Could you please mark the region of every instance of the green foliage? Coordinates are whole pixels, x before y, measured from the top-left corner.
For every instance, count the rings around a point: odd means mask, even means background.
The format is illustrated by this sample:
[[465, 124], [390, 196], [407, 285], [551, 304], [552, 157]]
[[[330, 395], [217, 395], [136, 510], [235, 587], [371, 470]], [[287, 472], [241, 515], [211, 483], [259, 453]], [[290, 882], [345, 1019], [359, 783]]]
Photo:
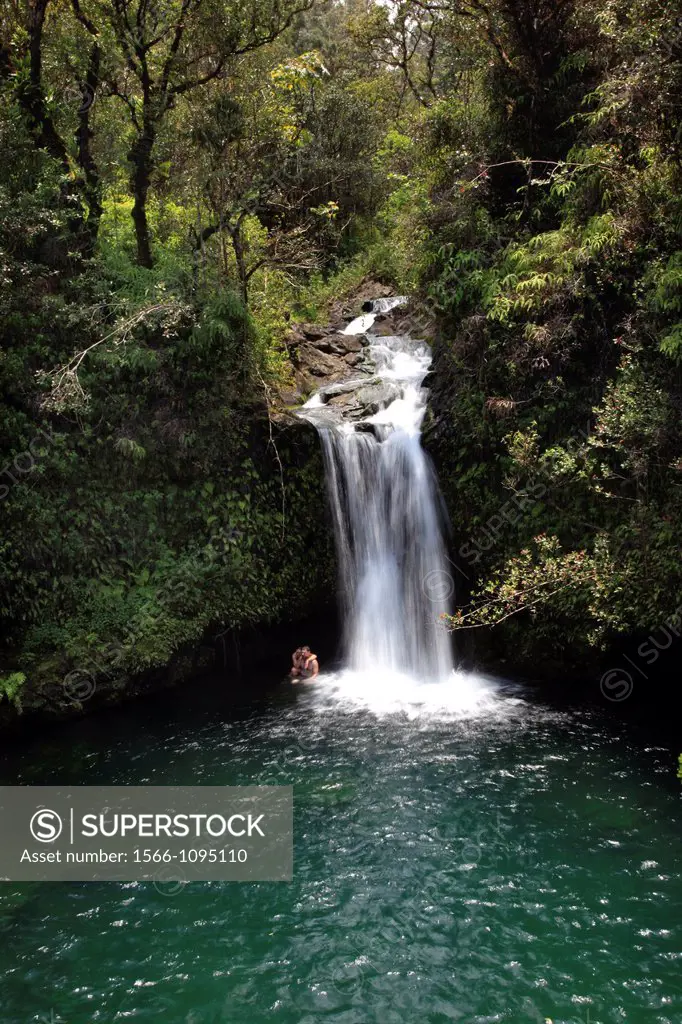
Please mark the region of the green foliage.
[[314, 439], [296, 442], [269, 417], [278, 390], [294, 383], [285, 339], [296, 321], [323, 321], [368, 277], [421, 296], [437, 326], [433, 416], [427, 432], [449, 508], [470, 589], [454, 625], [483, 627], [528, 659], [553, 649], [580, 661], [618, 636], [656, 625], [678, 605], [682, 584], [676, 524], [682, 519], [682, 439], [679, 368], [682, 357], [682, 61], [665, 11], [655, 0], [531, 5], [527, 2], [423, 6], [406, 0], [391, 13], [380, 4], [202, 4], [187, 15], [177, 0], [159, 8], [126, 0], [133, 20], [118, 20], [97, 0], [59, 10], [50, 1], [44, 22], [19, 5], [10, 10], [0, 95], [0, 246], [0, 441], [3, 538], [0, 544], [0, 612], [7, 666], [20, 665], [28, 680], [2, 684], [14, 700], [85, 665], [113, 681], [163, 664], [210, 628], [233, 628], [296, 612], [307, 604], [298, 581], [314, 567], [313, 592], [329, 577], [329, 540], [317, 498], [322, 470]]
[[649, 303], [651, 308], [659, 317], [661, 324], [673, 322], [660, 341], [660, 350], [677, 364], [682, 363], [682, 324], [678, 321], [682, 313], [682, 252], [676, 252], [665, 261], [657, 259], [645, 276], [645, 283], [650, 296]]
[[5, 698], [20, 711], [21, 705], [20, 692], [26, 681], [26, 675], [22, 672], [16, 671], [0, 678], [0, 702]]
[[296, 318], [304, 321], [323, 322], [327, 316], [329, 307], [333, 300], [345, 298], [358, 288], [365, 278], [372, 277], [398, 286], [398, 271], [390, 242], [379, 237], [364, 250], [353, 257], [340, 263], [334, 272], [326, 276], [319, 274], [312, 275], [303, 287], [298, 290], [295, 301]]
[[[565, 51], [552, 68], [554, 40], [548, 43], [546, 66], [533, 66], [525, 42], [513, 36], [501, 4], [494, 30], [510, 61], [491, 55], [492, 75], [477, 82], [473, 111], [463, 107], [456, 92], [435, 102], [422, 121], [421, 144], [409, 154], [420, 180], [416, 262], [441, 324], [434, 384], [434, 419], [428, 435], [456, 532], [456, 551], [465, 576], [454, 628], [473, 628], [501, 653], [534, 662], [540, 655], [584, 665], [617, 637], [652, 629], [677, 609], [682, 589], [678, 539], [674, 526], [682, 517], [682, 432], [679, 421], [680, 305], [680, 154], [671, 129], [679, 108], [679, 52], [664, 53], [655, 40], [666, 32], [657, 5], [643, 2], [617, 16], [605, 4], [590, 8], [597, 21], [576, 5], [559, 28]], [[552, 108], [563, 117], [546, 120]]]
[[103, 272], [121, 297], [140, 305], [152, 298], [186, 295], [191, 290], [192, 278], [191, 252], [188, 243], [188, 234], [193, 215], [186, 207], [177, 203], [152, 200], [149, 205], [148, 213], [151, 230], [159, 240], [155, 266], [150, 269], [136, 265], [135, 238], [131, 214], [133, 201], [128, 195], [112, 192], [104, 200], [99, 239], [99, 248]]
[[[9, 289], [3, 290], [0, 372], [4, 401], [0, 403], [3, 537], [0, 547], [0, 611], [6, 663], [23, 669], [3, 676], [0, 693], [26, 708], [57, 688], [68, 671], [87, 671], [100, 683], [124, 689], [132, 675], [165, 665], [184, 644], [197, 643], [208, 630], [237, 628], [287, 615], [299, 616], [330, 582], [331, 557], [319, 499], [320, 458], [313, 432], [295, 446], [285, 434], [271, 437], [260, 373], [269, 370], [260, 326], [231, 287], [212, 289], [210, 295], [188, 296], [180, 279], [163, 281], [163, 259], [148, 271], [121, 257], [117, 274], [108, 255], [91, 265], [76, 259], [61, 264], [65, 217], [45, 214], [44, 204], [59, 206], [60, 179], [48, 176], [21, 208], [9, 200], [0, 238]], [[321, 514], [297, 516], [300, 501]], [[278, 458], [288, 467], [282, 481]], [[298, 586], [304, 574], [310, 588]]]

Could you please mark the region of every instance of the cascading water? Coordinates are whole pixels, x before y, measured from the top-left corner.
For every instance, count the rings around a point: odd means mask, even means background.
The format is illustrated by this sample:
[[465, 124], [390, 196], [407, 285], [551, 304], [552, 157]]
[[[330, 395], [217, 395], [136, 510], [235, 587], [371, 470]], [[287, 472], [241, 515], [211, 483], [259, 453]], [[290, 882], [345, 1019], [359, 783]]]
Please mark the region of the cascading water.
[[[439, 519], [439, 497], [433, 469], [420, 443], [420, 430], [426, 407], [427, 390], [421, 386], [432, 360], [429, 346], [406, 335], [386, 336], [367, 333], [367, 352], [376, 376], [321, 389], [304, 407], [301, 413], [317, 427], [322, 443], [340, 567], [347, 666], [360, 673], [386, 671], [429, 681], [444, 680], [453, 671], [450, 638], [440, 621], [455, 587], [447, 567]], [[379, 300], [372, 311], [349, 324], [344, 333], [357, 334], [368, 332], [378, 312], [387, 312], [404, 299]], [[369, 386], [377, 412], [363, 416], [362, 399]], [[325, 404], [339, 394], [352, 399], [344, 405]]]

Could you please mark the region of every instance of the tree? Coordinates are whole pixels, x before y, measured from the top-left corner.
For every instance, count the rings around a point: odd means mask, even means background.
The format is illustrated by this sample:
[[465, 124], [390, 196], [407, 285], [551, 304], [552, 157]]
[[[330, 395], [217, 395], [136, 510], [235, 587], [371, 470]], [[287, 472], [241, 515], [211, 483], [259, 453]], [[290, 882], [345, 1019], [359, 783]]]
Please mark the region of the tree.
[[350, 29], [356, 42], [368, 51], [373, 62], [399, 73], [402, 79], [401, 99], [407, 89], [419, 106], [428, 107], [437, 98], [438, 70], [438, 61], [443, 25], [443, 20], [439, 12], [408, 0], [389, 7], [377, 4], [361, 15], [350, 19]]
[[132, 216], [135, 228], [138, 264], [151, 268], [153, 261], [147, 213], [147, 201], [156, 164], [155, 148], [165, 119], [181, 97], [223, 76], [237, 58], [273, 42], [289, 27], [296, 15], [310, 7], [313, 0], [251, 0], [245, 3], [232, 0], [114, 0], [110, 3], [99, 0], [99, 11], [112, 35], [117, 59], [106, 71], [109, 90], [125, 105], [133, 132], [133, 139], [128, 151], [131, 191], [134, 201]]
[[[73, 88], [77, 97], [77, 125], [74, 135], [75, 147], [69, 144], [63, 130], [58, 125], [54, 108], [47, 100], [49, 90], [44, 81], [44, 41], [51, 0], [30, 0], [25, 6], [16, 5], [5, 25], [2, 52], [2, 77], [14, 81], [16, 99], [26, 119], [28, 129], [37, 147], [50, 155], [62, 171], [64, 200], [72, 209], [71, 223], [75, 235], [81, 237], [86, 251], [92, 252], [97, 236], [102, 209], [100, 180], [91, 145], [93, 135], [90, 122], [90, 111], [100, 84], [101, 47], [98, 32], [90, 19], [81, 8], [79, 0], [71, 0], [71, 12], [90, 40], [86, 59], [77, 66], [69, 63], [68, 70], [73, 82], [67, 89]], [[84, 202], [86, 211], [84, 223], [80, 218], [80, 210], [74, 208], [73, 199]], [[68, 36], [71, 27], [66, 19], [60, 19], [59, 30]], [[71, 32], [70, 48], [78, 50], [80, 40], [74, 40]]]
[[[209, 220], [193, 231], [196, 252], [213, 236], [226, 234], [232, 246], [241, 296], [247, 302], [249, 282], [259, 268], [268, 263], [287, 273], [311, 272], [321, 267], [338, 245], [341, 234], [355, 214], [370, 212], [377, 199], [371, 153], [375, 141], [370, 117], [360, 101], [344, 94], [330, 79], [319, 54], [313, 52], [290, 58], [269, 68], [257, 67], [231, 82], [230, 91], [220, 90], [213, 103], [201, 110], [193, 136], [201, 157], [195, 171]], [[247, 232], [250, 218], [256, 218], [267, 237], [257, 253], [250, 253]]]
[[[535, 156], [538, 145], [544, 145], [549, 155], [556, 155], [566, 144], [559, 127], [580, 101], [584, 92], [585, 80], [584, 69], [589, 57], [588, 35], [580, 19], [580, 7], [575, 0], [411, 0], [410, 6], [417, 12], [427, 12], [440, 18], [459, 34], [473, 30], [494, 52], [493, 66], [487, 69], [491, 97], [498, 116], [498, 129], [518, 151]], [[585, 21], [589, 25], [589, 9]]]

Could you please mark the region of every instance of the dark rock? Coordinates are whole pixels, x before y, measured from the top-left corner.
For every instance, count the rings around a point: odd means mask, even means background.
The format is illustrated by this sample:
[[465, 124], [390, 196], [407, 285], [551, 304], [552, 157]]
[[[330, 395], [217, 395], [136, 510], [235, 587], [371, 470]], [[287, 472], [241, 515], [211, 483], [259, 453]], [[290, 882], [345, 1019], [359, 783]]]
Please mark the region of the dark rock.
[[329, 325], [323, 326], [311, 324], [301, 324], [298, 329], [305, 337], [307, 339], [311, 341], [315, 341], [324, 338], [334, 330]]
[[356, 292], [354, 297], [356, 302], [364, 302], [373, 300], [379, 298], [386, 298], [392, 296], [394, 292], [393, 288], [373, 280], [365, 280], [360, 286]]
[[331, 318], [334, 323], [341, 318], [347, 319], [355, 317], [359, 308], [364, 312], [370, 312], [372, 307], [366, 308], [366, 304], [377, 298], [390, 297], [394, 292], [393, 288], [371, 279], [364, 279], [358, 289], [345, 299], [335, 301], [331, 307]]
[[342, 358], [324, 352], [309, 342], [300, 347], [298, 354], [298, 363], [303, 371], [316, 377], [321, 377], [330, 380], [338, 380], [347, 373], [348, 368]]
[[282, 403], [287, 406], [297, 406], [301, 403], [302, 395], [299, 389], [288, 389], [280, 391], [279, 396]]
[[356, 424], [354, 429], [358, 432], [370, 433], [376, 436], [376, 425], [371, 423], [365, 422], [360, 422]]
[[388, 321], [372, 328], [372, 333], [380, 337], [389, 337], [394, 336], [400, 333], [392, 322]]
[[317, 350], [325, 353], [334, 354], [335, 349], [328, 337], [323, 338], [312, 343]]
[[[393, 289], [389, 286], [366, 278], [354, 293], [343, 300], [335, 301], [329, 312], [329, 323], [325, 325], [307, 323], [293, 324], [284, 344], [293, 365], [295, 388], [282, 393], [279, 398], [285, 409], [299, 404], [323, 386], [328, 392], [330, 404], [341, 404], [351, 419], [370, 415], [391, 402], [397, 395], [397, 389], [389, 383], [371, 383], [376, 370], [366, 358], [367, 334], [349, 335], [344, 333], [348, 320], [357, 316], [360, 306], [365, 313], [371, 311], [375, 301], [393, 296]], [[405, 306], [398, 311], [378, 312], [371, 332], [381, 336], [399, 335], [406, 316]], [[367, 382], [358, 394], [358, 377], [366, 378]]]
[[344, 355], [350, 352], [359, 352], [363, 347], [363, 342], [359, 339], [365, 336], [347, 335], [336, 333], [313, 343], [319, 351], [340, 355]]
[[286, 348], [290, 350], [295, 350], [299, 345], [305, 341], [305, 336], [297, 329], [293, 331], [285, 338], [283, 343]]
[[334, 351], [340, 354], [355, 353], [361, 352], [366, 343], [366, 339], [364, 335], [352, 335], [336, 334], [330, 341], [334, 348]]

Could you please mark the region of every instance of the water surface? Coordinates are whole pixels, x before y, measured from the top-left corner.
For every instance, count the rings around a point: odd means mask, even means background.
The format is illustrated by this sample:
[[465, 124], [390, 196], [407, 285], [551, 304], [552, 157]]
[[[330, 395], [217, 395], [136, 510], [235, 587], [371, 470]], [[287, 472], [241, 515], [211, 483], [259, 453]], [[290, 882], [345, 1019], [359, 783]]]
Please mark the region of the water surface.
[[376, 680], [347, 675], [306, 687], [279, 687], [264, 698], [235, 707], [219, 691], [193, 710], [183, 692], [71, 725], [3, 760], [3, 782], [107, 784], [241, 784], [279, 781], [295, 785], [295, 875], [293, 883], [197, 883], [185, 888], [163, 883], [5, 885], [0, 892], [0, 1017], [1, 1023], [162, 1021], [183, 1024], [249, 1022], [367, 1024], [533, 1022], [608, 1024], [625, 1021], [677, 1024], [682, 1020], [680, 799], [673, 767], [676, 753], [657, 743], [642, 745], [640, 733], [597, 710], [544, 706], [523, 693], [464, 677], [422, 689], [406, 679]]

